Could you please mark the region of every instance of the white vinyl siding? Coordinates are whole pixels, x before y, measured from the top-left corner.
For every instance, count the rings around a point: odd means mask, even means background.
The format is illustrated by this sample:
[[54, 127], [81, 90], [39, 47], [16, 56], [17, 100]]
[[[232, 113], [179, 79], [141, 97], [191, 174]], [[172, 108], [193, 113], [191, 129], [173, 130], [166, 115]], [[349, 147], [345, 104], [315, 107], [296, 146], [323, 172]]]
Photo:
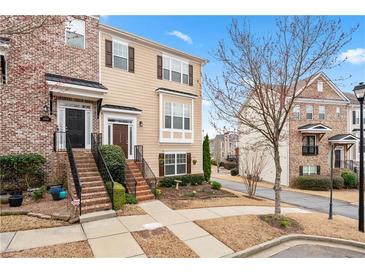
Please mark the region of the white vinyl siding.
[[82, 20], [75, 19], [71, 18], [70, 17], [66, 23], [65, 33], [65, 37], [66, 45], [68, 45], [72, 47], [84, 49], [85, 47], [85, 22]]

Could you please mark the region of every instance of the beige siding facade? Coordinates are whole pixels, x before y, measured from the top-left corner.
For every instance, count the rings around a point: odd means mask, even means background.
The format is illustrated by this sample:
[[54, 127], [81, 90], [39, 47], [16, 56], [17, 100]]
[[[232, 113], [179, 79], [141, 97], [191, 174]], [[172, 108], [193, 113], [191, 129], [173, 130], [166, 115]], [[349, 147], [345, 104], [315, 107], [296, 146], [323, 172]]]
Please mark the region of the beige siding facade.
[[[132, 129], [133, 145], [143, 145], [144, 157], [157, 177], [159, 174], [159, 154], [171, 152], [191, 153], [191, 159], [197, 161], [196, 165], [191, 164], [191, 173], [202, 173], [202, 124], [201, 69], [202, 64], [201, 60], [190, 59], [179, 52], [139, 38], [118, 31], [101, 25], [100, 38], [100, 64], [101, 82], [108, 88], [108, 92], [101, 104], [115, 105], [136, 108], [142, 111], [138, 113], [120, 111], [111, 113], [101, 110], [100, 128], [103, 129], [104, 143], [108, 143], [107, 134], [107, 116], [131, 118], [133, 124]], [[193, 86], [157, 79], [157, 55], [168, 54], [187, 61], [193, 66]], [[173, 102], [179, 102], [192, 106], [191, 131], [171, 132], [163, 130], [163, 104], [165, 100]], [[129, 47], [133, 47], [135, 54], [135, 68], [134, 73], [122, 69], [105, 67], [105, 40], [112, 40], [117, 39], [127, 43]], [[156, 90], [160, 88], [179, 91], [183, 93], [165, 94]], [[170, 138], [172, 135], [173, 140], [169, 142], [160, 142], [165, 138]], [[188, 96], [184, 93], [188, 93], [195, 96]], [[183, 142], [184, 138], [189, 141]], [[134, 155], [129, 155], [130, 159]]]

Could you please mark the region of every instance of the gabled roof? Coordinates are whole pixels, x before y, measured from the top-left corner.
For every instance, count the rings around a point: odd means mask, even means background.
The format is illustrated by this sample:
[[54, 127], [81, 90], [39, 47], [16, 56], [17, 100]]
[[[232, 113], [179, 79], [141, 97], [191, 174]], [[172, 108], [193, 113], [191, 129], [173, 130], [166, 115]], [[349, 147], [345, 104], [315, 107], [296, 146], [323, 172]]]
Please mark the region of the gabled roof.
[[323, 124], [319, 123], [314, 123], [316, 124], [307, 124], [303, 126], [298, 127], [298, 130], [301, 132], [325, 132], [333, 130], [329, 127]]
[[124, 106], [108, 104], [104, 104], [103, 106], [102, 104], [102, 108], [115, 109], [120, 110], [124, 110], [138, 112], [142, 112], [142, 110], [134, 107]]
[[355, 136], [351, 134], [340, 134], [333, 136], [328, 139], [330, 143], [345, 144], [351, 144], [355, 143], [360, 139]]
[[55, 74], [47, 73], [46, 72], [45, 77], [47, 81], [56, 82], [64, 84], [68, 84], [73, 85], [86, 87], [100, 89], [107, 90], [107, 88], [105, 86], [98, 82], [81, 79], [65, 76]]

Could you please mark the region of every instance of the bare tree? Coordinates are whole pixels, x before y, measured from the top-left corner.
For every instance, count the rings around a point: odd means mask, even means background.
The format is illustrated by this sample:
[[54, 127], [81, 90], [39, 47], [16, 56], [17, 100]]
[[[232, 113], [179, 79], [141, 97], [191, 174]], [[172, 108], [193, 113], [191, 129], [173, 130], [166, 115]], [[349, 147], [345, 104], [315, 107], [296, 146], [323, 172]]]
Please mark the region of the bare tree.
[[245, 156], [240, 158], [240, 163], [239, 167], [240, 171], [240, 175], [246, 187], [247, 194], [251, 197], [255, 196], [258, 182], [261, 180], [261, 175], [263, 170], [266, 165], [267, 161], [267, 156], [264, 150], [256, 148], [257, 147], [252, 148], [244, 147], [246, 148], [241, 148], [242, 154]]
[[208, 79], [205, 81], [208, 99], [212, 102], [214, 109], [212, 116], [213, 121], [222, 120], [228, 124], [237, 123], [241, 126], [239, 135], [252, 133], [257, 134], [261, 137], [260, 142], [265, 143], [271, 149], [275, 164], [275, 181], [274, 185], [275, 197], [275, 214], [281, 214], [280, 200], [282, 166], [281, 168], [280, 157], [279, 149], [287, 119], [294, 101], [299, 95], [298, 90], [304, 91], [309, 83], [317, 73], [337, 66], [341, 63], [338, 59], [340, 51], [351, 39], [351, 35], [359, 26], [353, 28], [346, 32], [342, 30], [341, 21], [329, 19], [324, 17], [304, 16], [295, 16], [293, 17], [280, 17], [276, 19], [276, 25], [272, 26], [273, 32], [265, 36], [259, 37], [251, 30], [247, 21], [243, 20], [242, 24], [234, 19], [229, 30], [230, 43], [227, 47], [224, 41], [220, 41], [214, 57], [224, 65], [221, 78]]

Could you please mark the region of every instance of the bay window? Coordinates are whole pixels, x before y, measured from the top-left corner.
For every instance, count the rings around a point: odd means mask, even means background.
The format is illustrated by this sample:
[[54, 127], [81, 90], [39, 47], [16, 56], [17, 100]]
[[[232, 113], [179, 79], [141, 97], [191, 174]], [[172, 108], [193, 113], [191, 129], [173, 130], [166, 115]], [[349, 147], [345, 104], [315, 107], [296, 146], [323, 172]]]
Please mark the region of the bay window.
[[163, 56], [163, 79], [185, 84], [189, 84], [189, 67], [188, 63], [185, 62], [168, 56]]
[[171, 128], [172, 123], [171, 120], [172, 122], [171, 116], [172, 118], [172, 111], [171, 113], [172, 106], [171, 108], [172, 103], [170, 102], [165, 102], [165, 117], [164, 115], [165, 119], [164, 118], [165, 123], [164, 128]]
[[164, 156], [164, 160], [165, 174], [166, 176], [173, 175], [177, 175], [186, 174], [187, 170], [187, 160], [186, 153], [166, 153]]
[[173, 128], [176, 129], [183, 129], [183, 104], [178, 103], [174, 103], [173, 106]]
[[165, 102], [164, 105], [164, 128], [168, 129], [187, 130], [191, 130], [191, 105], [184, 104], [180, 103]]
[[192, 128], [190, 128], [191, 112], [191, 106], [189, 105], [184, 105], [184, 128], [185, 130], [189, 130]]
[[128, 46], [126, 43], [120, 42], [122, 41], [113, 40], [113, 67], [118, 68], [125, 70], [128, 70]]

